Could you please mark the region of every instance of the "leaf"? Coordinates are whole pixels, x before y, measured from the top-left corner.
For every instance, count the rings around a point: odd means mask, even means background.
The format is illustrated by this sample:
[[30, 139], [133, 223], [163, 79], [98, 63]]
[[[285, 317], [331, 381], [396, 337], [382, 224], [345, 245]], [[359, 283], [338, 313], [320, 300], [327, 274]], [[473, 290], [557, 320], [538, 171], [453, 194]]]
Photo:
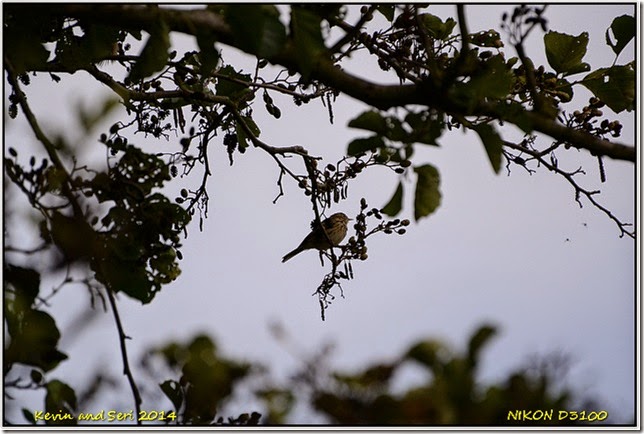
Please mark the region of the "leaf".
[[27, 421], [33, 425], [36, 425], [36, 421], [33, 412], [26, 408], [22, 408], [22, 412], [23, 416]]
[[469, 42], [474, 45], [481, 47], [487, 47], [500, 48], [504, 46], [499, 33], [493, 29], [481, 31], [469, 35]]
[[50, 54], [43, 44], [44, 40], [39, 37], [41, 32], [38, 26], [43, 25], [41, 21], [34, 20], [27, 9], [34, 5], [14, 4], [4, 8], [4, 24], [3, 35], [4, 39], [3, 43], [4, 55], [9, 59], [16, 74], [20, 74], [33, 69], [42, 69], [46, 64]]
[[167, 24], [162, 20], [155, 21], [150, 30], [150, 35], [144, 47], [139, 56], [139, 58], [130, 71], [129, 78], [131, 81], [135, 82], [150, 76], [154, 73], [161, 70], [165, 66], [168, 59], [168, 52], [170, 47], [169, 28]]
[[362, 129], [375, 132], [380, 135], [384, 135], [387, 131], [387, 124], [386, 119], [382, 116], [376, 111], [371, 110], [363, 113], [349, 122], [348, 126], [353, 128]]
[[395, 10], [395, 5], [393, 4], [381, 4], [377, 6], [377, 11], [381, 13], [390, 23], [393, 22]]
[[69, 34], [59, 40], [56, 46], [56, 58], [54, 62], [59, 63], [72, 70], [84, 67], [100, 59], [113, 54], [117, 41], [122, 40], [122, 36], [121, 31], [113, 27], [96, 24], [88, 25], [81, 23], [84, 34], [81, 36], [75, 36], [72, 29], [69, 27]]
[[442, 356], [446, 349], [441, 342], [434, 340], [425, 340], [417, 343], [410, 348], [404, 357], [418, 362], [431, 370], [436, 371], [443, 365]]
[[199, 56], [202, 74], [206, 75], [210, 75], [213, 70], [217, 67], [220, 59], [220, 53], [215, 47], [216, 38], [213, 34], [206, 32], [197, 32], [196, 37], [197, 43], [199, 47]]
[[[242, 123], [236, 122], [236, 131], [239, 150], [242, 154], [246, 149], [249, 145], [248, 141], [249, 139], [246, 131], [241, 124]], [[247, 116], [242, 116], [243, 120], [246, 125], [250, 130], [254, 137], [259, 137], [261, 132], [256, 124], [251, 117]]]
[[313, 70], [314, 66], [322, 52], [326, 49], [320, 28], [321, 18], [311, 11], [300, 6], [293, 5], [291, 9], [291, 20], [292, 38], [295, 45], [296, 61], [300, 69], [300, 73], [305, 80], [308, 80]]
[[607, 104], [614, 112], [619, 113], [624, 110], [631, 111], [635, 109], [635, 72], [630, 64], [622, 66], [615, 66], [608, 68], [601, 68], [587, 75], [580, 83], [587, 88], [597, 97]]
[[51, 221], [51, 232], [52, 238], [57, 247], [63, 252], [67, 261], [70, 262], [77, 260], [85, 260], [92, 256], [95, 247], [96, 233], [86, 221], [66, 216], [56, 211], [53, 215]]
[[[62, 417], [62, 419], [52, 420], [46, 421], [47, 424], [66, 425], [76, 425], [76, 419], [73, 418], [72, 411], [77, 409], [77, 401], [74, 389], [62, 381], [56, 380], [52, 380], [46, 385], [47, 393], [45, 399], [45, 409], [48, 413], [58, 415]], [[65, 416], [72, 416], [72, 419], [65, 419]]]
[[403, 187], [402, 182], [399, 182], [396, 190], [394, 194], [391, 198], [389, 202], [381, 209], [381, 212], [387, 215], [392, 217], [396, 215], [401, 211], [402, 207], [403, 191]]
[[440, 176], [438, 170], [429, 164], [414, 168], [414, 170], [417, 175], [417, 180], [415, 196], [414, 208], [415, 219], [418, 220], [431, 214], [438, 208], [441, 202], [441, 194], [439, 189], [440, 183]]
[[451, 34], [456, 24], [455, 20], [450, 17], [444, 22], [438, 17], [430, 13], [426, 13], [419, 16], [422, 23], [429, 35], [435, 39], [446, 40]]
[[115, 256], [111, 256], [100, 263], [100, 278], [108, 287], [111, 291], [121, 291], [129, 296], [146, 304], [150, 302], [155, 296], [153, 285], [145, 268], [145, 264], [140, 264], [135, 261], [130, 261], [120, 260]]
[[[636, 29], [636, 22], [634, 17], [627, 15], [623, 15], [616, 18], [612, 21], [610, 28], [606, 30], [606, 42], [613, 50], [616, 56], [618, 56], [628, 43], [634, 38]], [[612, 43], [610, 36], [610, 29], [616, 42]]]
[[7, 321], [10, 326], [8, 331], [11, 336], [11, 341], [5, 353], [5, 364], [19, 363], [40, 368], [46, 372], [51, 370], [68, 357], [56, 348], [60, 337], [60, 333], [53, 318], [48, 314], [38, 310], [27, 309], [20, 312], [16, 312], [9, 308], [7, 312]]
[[354, 156], [378, 149], [385, 146], [383, 139], [379, 136], [370, 136], [372, 137], [354, 139], [348, 146], [347, 154], [350, 156]]
[[[423, 111], [417, 113], [411, 112], [405, 117], [405, 121], [410, 127], [412, 132], [405, 137], [402, 141], [406, 143], [412, 143], [416, 142], [436, 146], [440, 145], [435, 141], [441, 136], [443, 129], [444, 122], [443, 124], [442, 112], [436, 118], [428, 111]], [[401, 127], [400, 129], [404, 131]]]
[[[240, 98], [250, 91], [247, 85], [222, 78], [218, 78], [215, 88], [216, 94], [220, 96], [228, 97], [235, 100]], [[247, 83], [251, 84], [251, 76], [248, 74], [243, 74], [235, 71], [233, 67], [229, 65], [226, 65], [218, 71], [218, 75], [222, 75]]]
[[590, 70], [590, 65], [581, 61], [587, 52], [588, 38], [588, 32], [583, 32], [578, 36], [574, 36], [552, 31], [544, 34], [544, 41], [548, 63], [557, 73], [561, 73], [565, 76], [587, 71]]
[[499, 135], [493, 126], [489, 124], [481, 124], [474, 127], [473, 128], [479, 135], [482, 141], [491, 164], [495, 173], [499, 173], [501, 167], [503, 142]]
[[28, 268], [24, 268], [10, 264], [9, 263], [6, 267], [4, 272], [5, 284], [10, 284], [15, 288], [16, 296], [16, 300], [20, 300], [20, 304], [19, 308], [25, 309], [30, 307], [39, 293], [40, 281], [40, 274], [35, 270]]
[[180, 384], [175, 381], [171, 380], [167, 380], [159, 385], [161, 389], [164, 393], [170, 400], [173, 404], [176, 411], [179, 411], [183, 402], [184, 397], [181, 388]]
[[471, 367], [476, 366], [478, 359], [479, 352], [489, 339], [493, 337], [496, 333], [496, 329], [492, 326], [488, 325], [484, 325], [479, 328], [470, 339], [468, 347], [468, 361]]
[[227, 6], [225, 12], [227, 22], [230, 26], [237, 46], [242, 50], [255, 55], [259, 58], [269, 58], [281, 52], [286, 42], [286, 31], [279, 19], [279, 12], [274, 5], [258, 4], [232, 4]]
[[483, 100], [488, 98], [497, 99], [503, 99], [512, 91], [515, 81], [515, 77], [511, 70], [500, 55], [496, 55], [491, 57], [485, 62], [477, 67], [469, 82], [455, 84], [455, 97], [462, 101], [472, 109]]

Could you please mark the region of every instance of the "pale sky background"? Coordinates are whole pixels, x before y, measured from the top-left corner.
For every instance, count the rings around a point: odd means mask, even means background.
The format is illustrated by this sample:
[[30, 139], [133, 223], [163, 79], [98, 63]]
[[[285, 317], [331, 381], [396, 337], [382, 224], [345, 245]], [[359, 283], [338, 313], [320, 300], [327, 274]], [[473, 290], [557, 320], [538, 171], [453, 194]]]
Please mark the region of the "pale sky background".
[[[574, 363], [568, 379], [574, 390], [597, 398], [610, 414], [609, 422], [628, 423], [633, 415], [635, 392], [635, 242], [620, 237], [616, 224], [586, 201], [580, 210], [568, 182], [541, 169], [531, 176], [519, 168], [495, 176], [478, 137], [458, 131], [442, 135], [439, 148], [417, 146], [414, 165], [430, 162], [441, 171], [442, 204], [435, 214], [410, 226], [405, 236], [370, 237], [368, 261], [353, 264], [355, 279], [343, 284], [345, 299], [337, 297], [321, 322], [317, 297], [311, 296], [328, 270], [321, 268], [317, 254], [309, 251], [284, 264], [279, 261], [305, 237], [312, 214], [309, 201], [291, 181], [285, 181], [285, 195], [273, 206], [279, 172], [269, 156], [254, 148], [236, 158], [231, 168], [224, 147], [211, 144], [210, 213], [200, 234], [196, 218], [183, 247], [182, 275], [146, 306], [120, 295], [120, 310], [132, 363], [148, 348], [172, 340], [185, 340], [202, 331], [213, 336], [224, 356], [268, 364], [278, 379], [294, 372], [301, 362], [269, 333], [269, 324], [279, 322], [306, 355], [311, 355], [328, 342], [336, 345], [330, 363], [337, 369], [356, 370], [375, 362], [393, 360], [420, 338], [439, 338], [460, 352], [473, 331], [487, 321], [499, 327], [499, 334], [483, 352], [481, 371], [484, 381], [499, 381], [534, 355], [558, 351], [571, 353]], [[97, 309], [92, 327], [70, 340], [64, 337], [68, 326], [88, 305], [86, 290], [69, 286], [52, 299], [52, 313], [63, 335], [61, 347], [71, 358], [46, 376], [63, 380], [78, 390], [98, 367], [104, 366], [121, 381], [120, 388], [94, 409], [132, 409], [132, 398], [122, 368], [116, 330], [111, 314]], [[262, 131], [261, 139], [274, 146], [303, 145], [328, 163], [340, 159], [351, 139], [367, 135], [345, 125], [367, 107], [343, 96], [334, 104], [335, 124], [330, 126], [326, 109], [318, 101], [295, 108], [287, 98], [273, 97], [283, 113], [279, 121], [266, 113], [258, 96], [254, 116]], [[76, 101], [88, 106], [111, 93], [81, 72], [55, 86], [44, 74], [25, 89], [33, 110], [49, 135], [64, 133], [74, 137]], [[550, 29], [574, 35], [589, 30], [590, 40], [586, 61], [593, 69], [611, 65], [615, 56], [604, 40], [604, 33], [614, 17], [634, 13], [633, 5], [549, 5], [546, 14]], [[623, 220], [635, 223], [635, 165], [604, 159], [608, 183], [600, 185], [596, 161], [585, 152], [558, 152], [560, 165], [571, 170], [583, 164], [588, 174], [578, 178], [583, 186], [602, 189], [599, 201]], [[356, 216], [361, 196], [373, 207], [382, 207], [394, 192], [399, 176], [383, 169], [373, 169], [350, 184], [348, 200], [331, 209]], [[498, 28], [502, 11], [512, 12], [512, 5], [498, 6], [466, 6], [470, 32]], [[35, 141], [20, 113], [17, 121], [5, 117], [5, 146], [31, 150]], [[20, 408], [43, 409], [42, 394], [26, 393], [6, 417], [21, 423]], [[534, 31], [526, 48], [536, 65], [546, 64], [541, 31]], [[613, 117], [623, 122], [622, 143], [635, 143], [632, 113]], [[382, 82], [380, 71], [356, 58], [352, 69]], [[237, 67], [254, 65], [250, 59], [237, 60], [238, 52], [224, 49], [224, 59]], [[413, 183], [407, 181], [403, 218], [411, 218]], [[444, 19], [456, 15], [455, 6], [443, 5], [428, 10]], [[418, 373], [410, 371], [396, 381], [401, 389], [419, 379]], [[179, 150], [178, 138], [153, 144], [160, 150]], [[576, 109], [586, 104], [591, 93], [576, 87]], [[293, 423], [325, 422], [302, 410]], [[634, 45], [631, 41], [619, 58], [620, 65], [633, 59]], [[260, 409], [242, 401], [229, 414]], [[521, 140], [515, 129], [504, 129], [504, 139]], [[87, 148], [101, 149], [94, 161], [101, 161], [105, 152], [95, 140]], [[192, 38], [176, 37], [172, 41], [186, 47]], [[506, 57], [514, 56], [514, 50], [506, 43]], [[25, 248], [36, 243], [25, 235]], [[129, 143], [142, 144], [141, 138], [131, 138]]]

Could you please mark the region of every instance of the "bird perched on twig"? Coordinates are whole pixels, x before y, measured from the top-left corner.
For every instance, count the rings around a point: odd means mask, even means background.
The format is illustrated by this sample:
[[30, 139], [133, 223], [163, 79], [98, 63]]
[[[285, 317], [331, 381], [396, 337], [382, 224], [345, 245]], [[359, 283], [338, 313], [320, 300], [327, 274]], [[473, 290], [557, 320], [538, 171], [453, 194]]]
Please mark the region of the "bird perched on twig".
[[297, 248], [283, 256], [282, 262], [285, 262], [305, 250], [312, 249], [325, 250], [338, 245], [345, 238], [348, 229], [347, 224], [350, 219], [343, 213], [336, 213], [322, 221], [320, 225], [316, 225], [300, 244]]

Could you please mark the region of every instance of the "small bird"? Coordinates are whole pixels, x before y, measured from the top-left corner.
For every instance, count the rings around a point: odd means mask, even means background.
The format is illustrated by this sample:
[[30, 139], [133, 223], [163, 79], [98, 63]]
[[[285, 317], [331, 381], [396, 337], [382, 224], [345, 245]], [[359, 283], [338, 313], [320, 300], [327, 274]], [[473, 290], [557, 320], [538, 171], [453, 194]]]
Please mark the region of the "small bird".
[[311, 249], [325, 250], [331, 247], [336, 246], [344, 239], [347, 233], [347, 224], [350, 219], [343, 213], [336, 213], [322, 221], [320, 225], [313, 228], [296, 249], [288, 253], [283, 257], [282, 262], [286, 262], [296, 255], [306, 250]]

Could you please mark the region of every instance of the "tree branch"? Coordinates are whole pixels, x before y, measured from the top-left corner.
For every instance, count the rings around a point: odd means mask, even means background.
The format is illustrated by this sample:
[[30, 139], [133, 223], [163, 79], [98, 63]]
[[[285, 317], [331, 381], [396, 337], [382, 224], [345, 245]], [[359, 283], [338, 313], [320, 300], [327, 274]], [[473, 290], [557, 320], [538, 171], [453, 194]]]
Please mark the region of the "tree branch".
[[27, 98], [19, 84], [14, 69], [9, 60], [5, 55], [4, 60], [4, 67], [7, 72], [7, 80], [13, 89], [18, 102], [25, 116], [30, 127], [34, 133], [37, 139], [43, 146], [47, 154], [56, 168], [64, 175], [64, 181], [61, 186], [63, 193], [72, 207], [75, 217], [79, 219], [83, 219], [84, 215], [77, 199], [73, 192], [70, 184], [71, 180], [69, 173], [60, 159], [56, 150], [56, 146], [49, 140], [40, 127], [36, 119], [27, 102]]
[[[335, 65], [330, 58], [320, 58], [311, 72], [311, 77], [356, 99], [381, 110], [417, 104], [424, 105], [446, 112], [474, 116], [491, 116], [515, 124], [526, 118], [519, 119], [519, 115], [506, 114], [487, 103], [482, 103], [473, 110], [465, 104], [456, 102], [428, 83], [398, 85], [378, 84], [356, 76]], [[108, 5], [67, 4], [56, 6], [56, 11], [66, 15], [91, 21], [137, 31], [150, 29], [159, 19], [163, 19], [171, 30], [193, 35], [202, 32], [214, 35], [219, 42], [236, 47], [232, 32], [223, 17], [208, 9], [181, 10], [166, 8], [158, 8], [152, 14], [148, 7], [136, 5]], [[558, 141], [566, 142], [579, 149], [586, 149], [597, 155], [634, 162], [636, 155], [634, 147], [601, 139], [582, 131], [573, 130], [539, 114], [527, 112], [523, 114], [532, 125], [535, 131], [543, 133]], [[293, 70], [298, 70], [298, 55], [293, 40], [288, 40], [281, 52], [266, 60]], [[250, 51], [251, 56], [258, 54]]]
[[543, 157], [546, 152], [541, 152], [530, 149], [525, 146], [515, 144], [515, 143], [504, 141], [503, 143], [506, 147], [523, 152], [529, 155], [540, 164], [549, 170], [563, 177], [574, 189], [577, 202], [582, 206], [578, 196], [582, 194], [597, 208], [606, 214], [609, 218], [615, 222], [620, 230], [620, 237], [626, 235], [635, 240], [635, 231], [629, 231], [624, 228], [627, 226], [631, 226], [631, 224], [620, 221], [612, 212], [596, 201], [594, 197], [600, 191], [590, 191], [581, 187], [576, 181], [573, 176], [580, 171], [571, 172], [567, 172], [561, 169], [555, 164], [548, 163]]
[[129, 338], [125, 333], [119, 315], [115, 298], [113, 292], [110, 288], [106, 287], [105, 290], [106, 290], [117, 328], [119, 334], [119, 338], [124, 372], [128, 380], [134, 399], [136, 415], [137, 415], [137, 424], [141, 426], [141, 422], [138, 416], [140, 413], [140, 406], [142, 402], [141, 396], [132, 374], [129, 364], [127, 353], [126, 343], [125, 341]]

